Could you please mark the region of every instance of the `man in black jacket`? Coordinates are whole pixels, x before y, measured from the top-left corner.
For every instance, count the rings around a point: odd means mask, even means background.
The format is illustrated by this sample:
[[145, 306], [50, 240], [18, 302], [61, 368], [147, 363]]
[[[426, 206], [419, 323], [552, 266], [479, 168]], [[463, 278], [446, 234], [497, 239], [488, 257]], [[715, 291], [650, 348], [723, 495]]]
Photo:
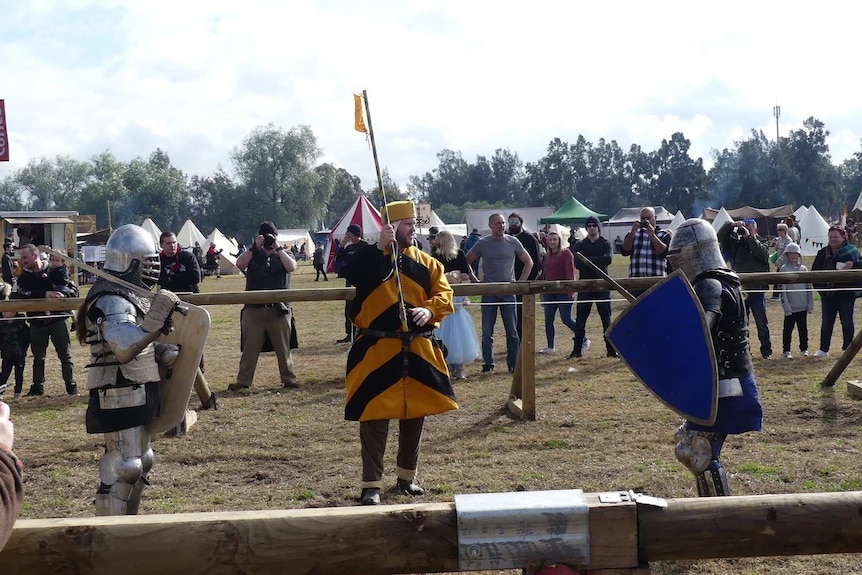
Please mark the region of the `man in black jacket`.
[[[568, 358], [580, 358], [585, 334], [585, 326], [594, 301], [602, 323], [604, 331], [608, 330], [611, 320], [610, 291], [579, 292], [577, 298], [578, 302], [576, 308], [576, 322], [573, 351]], [[612, 260], [613, 248], [610, 242], [600, 235], [600, 224], [598, 218], [594, 216], [589, 216], [586, 221], [587, 237], [575, 243], [575, 254], [581, 253], [596, 266], [606, 273]], [[575, 265], [579, 272], [579, 279], [600, 279], [599, 274], [578, 259], [576, 254]], [[617, 357], [616, 351], [605, 338], [607, 357]]]
[[[43, 395], [45, 379], [45, 362], [49, 338], [54, 346], [61, 364], [62, 375], [68, 395], [78, 395], [78, 389], [74, 377], [74, 366], [70, 348], [70, 330], [68, 320], [72, 315], [71, 311], [36, 312], [28, 312], [31, 334], [31, 351], [33, 355], [33, 383], [27, 395], [34, 396]], [[78, 287], [71, 281], [63, 285], [54, 285], [50, 276], [48, 261], [41, 258], [39, 249], [34, 244], [27, 244], [21, 248], [22, 272], [18, 279], [18, 297], [26, 299], [47, 299], [78, 297]]]
[[175, 293], [181, 293], [185, 292], [198, 293], [201, 279], [201, 272], [196, 258], [193, 253], [180, 249], [174, 232], [166, 231], [160, 235], [161, 251], [159, 255], [160, 263], [160, 273], [158, 281], [158, 285]]

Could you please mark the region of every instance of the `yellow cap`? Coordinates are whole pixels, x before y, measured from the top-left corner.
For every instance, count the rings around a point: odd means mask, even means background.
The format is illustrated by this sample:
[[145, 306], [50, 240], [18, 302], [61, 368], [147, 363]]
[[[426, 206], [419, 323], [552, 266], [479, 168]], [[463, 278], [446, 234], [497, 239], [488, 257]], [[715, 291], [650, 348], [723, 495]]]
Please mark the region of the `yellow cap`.
[[405, 219], [416, 217], [415, 206], [412, 201], [394, 201], [394, 202], [387, 203], [383, 214], [388, 214], [388, 223]]

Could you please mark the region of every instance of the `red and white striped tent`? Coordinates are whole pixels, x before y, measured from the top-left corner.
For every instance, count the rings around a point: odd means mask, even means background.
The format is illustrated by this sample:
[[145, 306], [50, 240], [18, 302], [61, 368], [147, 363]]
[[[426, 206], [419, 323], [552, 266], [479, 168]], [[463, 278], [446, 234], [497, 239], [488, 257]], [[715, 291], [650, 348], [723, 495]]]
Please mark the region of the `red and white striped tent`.
[[377, 242], [382, 228], [382, 219], [379, 212], [364, 195], [359, 195], [353, 204], [330, 231], [325, 253], [325, 258], [328, 273], [334, 271], [335, 258], [336, 252], [335, 240], [341, 241], [347, 231], [347, 227], [352, 224], [356, 224], [360, 226], [364, 240], [370, 242]]

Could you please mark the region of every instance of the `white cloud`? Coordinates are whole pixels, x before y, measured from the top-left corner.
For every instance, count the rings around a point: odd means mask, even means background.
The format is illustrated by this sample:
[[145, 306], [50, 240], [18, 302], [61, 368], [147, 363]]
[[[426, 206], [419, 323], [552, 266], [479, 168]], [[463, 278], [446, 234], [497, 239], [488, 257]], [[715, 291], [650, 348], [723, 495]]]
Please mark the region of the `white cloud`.
[[853, 53], [858, 7], [825, 1], [815, 10], [801, 6], [732, 1], [721, 4], [615, 2], [606, 4], [554, 1], [511, 4], [483, 1], [274, 2], [257, 0], [196, 2], [67, 0], [17, 4], [3, 16], [8, 35], [0, 38], [0, 98], [6, 98], [13, 164], [0, 167], [0, 177], [34, 157], [67, 154], [83, 159], [108, 148], [122, 159], [145, 156], [160, 146], [186, 173], [206, 175], [229, 163], [229, 153], [254, 127], [271, 122], [286, 129], [304, 123], [312, 128], [328, 160], [361, 177], [365, 188], [375, 184], [373, 160], [361, 135], [352, 130], [352, 92], [368, 89], [381, 161], [398, 183], [437, 167], [436, 153], [445, 148], [459, 150], [469, 162], [478, 154], [491, 156], [496, 148], [509, 148], [527, 162], [539, 159], [554, 136], [573, 143], [581, 133], [589, 140], [614, 139], [626, 150], [633, 142], [650, 151], [679, 130], [692, 142], [692, 153], [710, 163], [710, 149], [729, 147], [756, 128], [773, 137], [772, 105], [782, 105], [781, 133], [798, 128], [809, 115], [826, 122], [834, 162], [839, 162], [860, 149], [862, 122], [855, 106], [855, 73], [844, 64]]

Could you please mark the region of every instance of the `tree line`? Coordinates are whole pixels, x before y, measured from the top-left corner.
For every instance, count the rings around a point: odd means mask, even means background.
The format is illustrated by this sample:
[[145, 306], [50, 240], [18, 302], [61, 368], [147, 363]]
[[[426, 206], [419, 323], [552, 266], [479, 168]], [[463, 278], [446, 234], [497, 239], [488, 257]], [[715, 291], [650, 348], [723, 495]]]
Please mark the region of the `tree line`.
[[[703, 207], [775, 206], [783, 204], [815, 204], [823, 214], [837, 213], [845, 203], [852, 205], [862, 187], [862, 148], [839, 165], [832, 164], [826, 139], [829, 134], [822, 122], [812, 117], [802, 127], [773, 142], [760, 131], [752, 130], [750, 138], [733, 143], [733, 147], [712, 151], [713, 166], [707, 171], [701, 158], [690, 158], [690, 141], [677, 132], [650, 153], [634, 143], [625, 152], [616, 141], [588, 142], [582, 135], [572, 144], [553, 138], [544, 156], [535, 162], [522, 163], [516, 152], [501, 147], [489, 159], [479, 154], [471, 164], [457, 151], [445, 149], [437, 154], [438, 166], [423, 175], [412, 175], [403, 190], [383, 170], [383, 180], [388, 199], [428, 201], [446, 222], [461, 221], [465, 209], [504, 206], [559, 206], [572, 195], [595, 211], [612, 214], [622, 207], [660, 205], [671, 211], [682, 210], [687, 217], [700, 215]], [[122, 162], [107, 150], [85, 161], [66, 156], [35, 159], [0, 181], [0, 210], [73, 210], [83, 214], [95, 214], [100, 228], [140, 222], [149, 217], [165, 229], [177, 230], [188, 217], [204, 230], [218, 227], [225, 234], [248, 238], [264, 216], [284, 228], [310, 228], [333, 225], [361, 192], [380, 208], [377, 182], [363, 189], [360, 178], [330, 163], [319, 163], [322, 152], [310, 127], [300, 125], [286, 130], [270, 124], [253, 129], [231, 153], [231, 171], [219, 167], [212, 176], [188, 175], [173, 165], [167, 153], [158, 148], [147, 157]]]

